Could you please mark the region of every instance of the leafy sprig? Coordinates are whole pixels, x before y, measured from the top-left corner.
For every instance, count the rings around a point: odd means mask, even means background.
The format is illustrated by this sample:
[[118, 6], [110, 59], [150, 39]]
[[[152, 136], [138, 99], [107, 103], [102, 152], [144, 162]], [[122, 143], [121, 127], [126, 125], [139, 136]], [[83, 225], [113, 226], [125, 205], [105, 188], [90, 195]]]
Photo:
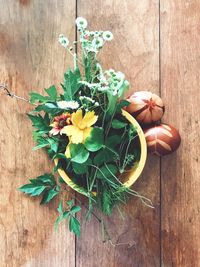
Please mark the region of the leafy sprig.
[[41, 204], [46, 204], [50, 202], [54, 197], [58, 195], [60, 190], [60, 186], [56, 183], [55, 177], [51, 174], [50, 173], [46, 173], [46, 174], [40, 176], [34, 179], [29, 179], [30, 183], [24, 185], [19, 188], [19, 192], [20, 191], [33, 197], [42, 195], [42, 199], [40, 203]]
[[64, 220], [67, 220], [70, 232], [72, 232], [78, 236], [80, 236], [80, 224], [79, 220], [75, 217], [77, 213], [81, 210], [81, 207], [79, 206], [74, 205], [74, 200], [70, 200], [65, 203], [67, 207], [68, 208], [64, 209], [62, 200], [59, 204], [58, 209], [59, 215], [55, 223], [55, 229], [57, 229], [59, 224]]

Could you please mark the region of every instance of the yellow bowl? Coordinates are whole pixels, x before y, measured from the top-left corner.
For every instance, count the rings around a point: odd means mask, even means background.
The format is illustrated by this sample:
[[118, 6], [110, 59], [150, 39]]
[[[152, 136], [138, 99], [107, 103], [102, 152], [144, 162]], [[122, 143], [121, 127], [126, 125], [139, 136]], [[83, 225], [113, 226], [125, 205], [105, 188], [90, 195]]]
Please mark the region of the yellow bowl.
[[[120, 179], [122, 178], [123, 184], [124, 186], [128, 188], [132, 186], [138, 178], [142, 172], [145, 165], [146, 160], [147, 156], [147, 146], [144, 134], [139, 124], [127, 111], [123, 110], [122, 111], [122, 115], [135, 127], [136, 127], [140, 143], [141, 148], [140, 155], [140, 160], [134, 164], [134, 165], [131, 169], [124, 173]], [[71, 179], [63, 169], [59, 168], [58, 171], [59, 174], [62, 178], [71, 188], [80, 193], [86, 196], [90, 196], [86, 189], [78, 185], [71, 180]], [[58, 163], [58, 159], [54, 159], [55, 165], [59, 164]], [[96, 194], [94, 191], [94, 195]]]

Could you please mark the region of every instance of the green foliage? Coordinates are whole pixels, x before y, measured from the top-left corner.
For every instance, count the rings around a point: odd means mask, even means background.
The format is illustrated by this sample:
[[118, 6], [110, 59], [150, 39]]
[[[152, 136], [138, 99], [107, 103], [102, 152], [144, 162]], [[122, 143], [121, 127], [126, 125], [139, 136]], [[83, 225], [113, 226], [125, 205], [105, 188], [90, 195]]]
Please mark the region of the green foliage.
[[30, 95], [30, 103], [34, 104], [34, 103], [38, 102], [43, 104], [44, 103], [51, 101], [56, 101], [57, 99], [57, 91], [55, 86], [52, 86], [47, 89], [45, 89], [45, 90], [48, 95], [49, 96], [44, 96], [36, 92], [31, 92]]
[[118, 97], [117, 95], [113, 95], [112, 93], [108, 91], [107, 93], [108, 101], [107, 113], [106, 114], [109, 120], [110, 118], [110, 117], [114, 116], [114, 114], [116, 110], [117, 105]]
[[60, 222], [67, 219], [69, 226], [69, 230], [78, 236], [80, 236], [80, 224], [79, 220], [75, 217], [77, 212], [78, 213], [81, 209], [81, 207], [79, 206], [75, 206], [73, 200], [69, 200], [71, 201], [66, 202], [67, 208], [67, 210], [64, 210], [63, 208], [63, 204], [61, 201], [57, 209], [59, 213], [59, 215], [55, 223], [55, 229], [57, 229]]
[[102, 211], [107, 215], [111, 215], [113, 206], [112, 201], [112, 197], [109, 192], [110, 191], [104, 190], [102, 193]]
[[117, 119], [114, 119], [112, 122], [112, 127], [115, 129], [119, 129], [123, 128], [128, 124]]
[[72, 162], [72, 166], [74, 171], [76, 174], [81, 174], [79, 175], [87, 173], [89, 167], [92, 163], [92, 160], [88, 158], [88, 160], [82, 164], [76, 162]]
[[38, 132], [41, 134], [48, 133], [50, 131], [51, 127], [49, 126], [50, 122], [48, 115], [48, 114], [43, 117], [39, 114], [35, 115], [31, 114], [28, 114], [29, 119], [32, 121], [33, 127], [37, 129], [37, 133]]
[[107, 180], [112, 180], [113, 178], [117, 172], [117, 167], [115, 165], [111, 164], [106, 164], [108, 165], [105, 165], [99, 168], [98, 172], [97, 173], [97, 178]]
[[89, 152], [85, 149], [84, 145], [79, 143], [80, 144], [70, 144], [71, 161], [73, 162], [82, 164], [82, 163], [86, 162], [89, 156]]
[[24, 185], [19, 188], [20, 191], [33, 197], [36, 196], [42, 195], [41, 205], [42, 204], [46, 204], [52, 200], [55, 196], [59, 194], [60, 187], [58, 186], [54, 177], [52, 174], [47, 173], [45, 174], [40, 176], [35, 179], [29, 179], [30, 183]]
[[34, 103], [38, 102], [40, 103], [44, 103], [48, 101], [48, 98], [36, 92], [33, 92], [33, 91], [29, 94], [30, 96], [30, 103], [34, 104]]
[[64, 75], [64, 81], [62, 85], [64, 92], [64, 96], [65, 100], [73, 100], [75, 95], [78, 91], [81, 85], [79, 82], [81, 78], [80, 72], [78, 68], [75, 68], [77, 69], [73, 72], [69, 69]]
[[52, 86], [47, 89], [45, 89], [46, 92], [49, 96], [49, 100], [52, 101], [56, 101], [57, 99], [57, 91], [55, 86]]
[[35, 110], [37, 112], [43, 111], [47, 113], [49, 113], [49, 114], [54, 116], [59, 114], [63, 111], [59, 108], [58, 108], [57, 104], [52, 102], [47, 102], [43, 104], [36, 107]]
[[98, 150], [102, 148], [104, 142], [103, 129], [101, 128], [93, 128], [90, 135], [86, 140], [84, 144], [87, 149], [88, 150], [92, 152], [98, 151]]
[[38, 137], [34, 140], [36, 140], [37, 144], [33, 149], [33, 150], [37, 150], [45, 147], [49, 147], [52, 151], [52, 152], [57, 153], [58, 145], [58, 141], [56, 137], [48, 137], [36, 136]]

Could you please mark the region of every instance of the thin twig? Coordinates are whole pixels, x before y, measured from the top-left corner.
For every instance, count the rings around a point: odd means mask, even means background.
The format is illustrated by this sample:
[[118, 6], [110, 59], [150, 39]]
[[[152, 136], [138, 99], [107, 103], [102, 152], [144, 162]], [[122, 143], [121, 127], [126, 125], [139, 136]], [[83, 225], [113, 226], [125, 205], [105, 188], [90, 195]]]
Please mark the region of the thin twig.
[[18, 96], [12, 92], [10, 90], [6, 84], [0, 84], [0, 89], [4, 90], [8, 96], [12, 97], [10, 98], [14, 98], [30, 103], [31, 104], [29, 100], [23, 97], [19, 96]]

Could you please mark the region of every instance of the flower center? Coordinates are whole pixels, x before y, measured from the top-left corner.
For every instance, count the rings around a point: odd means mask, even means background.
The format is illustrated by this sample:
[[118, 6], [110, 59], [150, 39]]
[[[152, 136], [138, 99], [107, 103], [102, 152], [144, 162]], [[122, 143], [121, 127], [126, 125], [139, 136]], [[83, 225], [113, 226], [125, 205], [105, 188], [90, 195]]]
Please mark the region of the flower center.
[[59, 127], [62, 128], [67, 125], [67, 124], [66, 120], [60, 120], [59, 123]]

